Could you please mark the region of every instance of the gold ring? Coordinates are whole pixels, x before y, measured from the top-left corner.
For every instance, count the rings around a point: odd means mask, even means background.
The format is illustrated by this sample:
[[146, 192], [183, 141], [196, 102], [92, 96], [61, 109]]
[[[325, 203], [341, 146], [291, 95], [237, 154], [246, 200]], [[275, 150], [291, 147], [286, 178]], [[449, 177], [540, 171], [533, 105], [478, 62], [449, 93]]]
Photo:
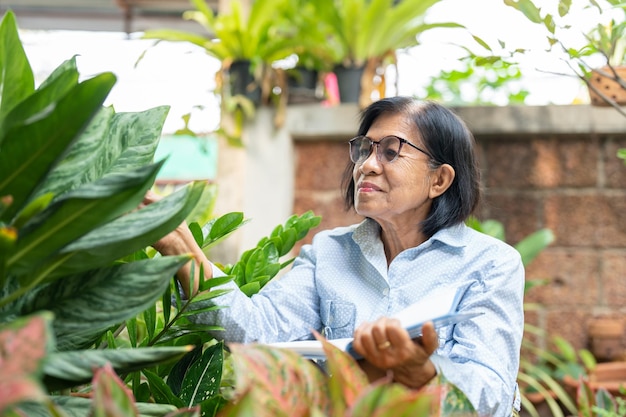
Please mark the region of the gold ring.
[[383, 350], [387, 349], [391, 346], [391, 342], [387, 340], [388, 341], [386, 341], [382, 343], [377, 346], [379, 350]]

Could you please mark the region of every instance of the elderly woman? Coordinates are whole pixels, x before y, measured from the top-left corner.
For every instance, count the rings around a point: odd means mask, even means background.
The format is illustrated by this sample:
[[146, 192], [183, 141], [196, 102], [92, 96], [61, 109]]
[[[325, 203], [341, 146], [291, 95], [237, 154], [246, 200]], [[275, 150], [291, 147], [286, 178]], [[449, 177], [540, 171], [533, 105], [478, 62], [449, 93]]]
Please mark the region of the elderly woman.
[[[198, 316], [195, 320], [222, 325], [225, 330], [216, 335], [228, 342], [278, 342], [312, 339], [311, 329], [316, 329], [330, 339], [354, 336], [353, 348], [363, 357], [362, 365], [371, 379], [390, 373], [395, 381], [413, 388], [423, 387], [439, 372], [465, 392], [481, 416], [509, 416], [520, 407], [516, 381], [523, 328], [523, 300], [524, 272], [519, 253], [509, 245], [467, 227], [464, 223], [479, 201], [479, 170], [475, 161], [473, 136], [463, 122], [448, 109], [433, 102], [420, 102], [408, 97], [394, 97], [376, 101], [363, 111], [357, 136], [349, 141], [349, 162], [344, 178], [345, 204], [366, 218], [361, 223], [317, 233], [311, 244], [304, 246], [289, 272], [265, 286], [259, 293], [249, 298], [231, 284], [234, 291], [219, 298], [219, 303], [230, 307]], [[428, 299], [443, 287], [453, 287], [463, 294], [456, 311], [484, 313], [469, 320], [436, 329], [430, 323], [424, 327], [422, 338], [412, 339], [399, 322], [388, 317], [410, 305]], [[187, 228], [182, 226], [154, 246], [164, 254], [191, 252], [203, 263], [208, 274], [223, 274], [204, 257]], [[190, 268], [188, 264], [177, 274], [183, 288], [188, 288]]]

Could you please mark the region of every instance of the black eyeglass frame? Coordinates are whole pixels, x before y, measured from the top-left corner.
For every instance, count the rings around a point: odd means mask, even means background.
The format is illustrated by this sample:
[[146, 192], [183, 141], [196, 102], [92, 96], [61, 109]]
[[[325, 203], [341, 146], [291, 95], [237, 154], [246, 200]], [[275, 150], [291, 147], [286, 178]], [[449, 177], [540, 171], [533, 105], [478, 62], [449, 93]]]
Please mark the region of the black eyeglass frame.
[[[371, 155], [374, 145], [377, 145], [376, 156], [377, 160], [382, 163], [392, 163], [396, 161], [400, 155], [402, 148], [403, 144], [407, 144], [417, 150], [429, 157], [431, 160], [435, 160], [430, 153], [407, 140], [394, 135], [388, 135], [382, 138], [378, 141], [375, 141], [368, 137], [364, 135], [360, 135], [353, 138], [348, 141], [350, 148], [350, 158], [352, 162], [356, 164], [365, 160]], [[392, 160], [388, 161], [382, 160], [378, 150], [380, 149], [380, 143], [387, 138], [393, 138], [399, 140], [400, 144], [396, 156]], [[357, 140], [362, 140], [360, 139], [365, 139], [369, 140], [370, 144], [369, 150], [366, 158], [354, 161], [352, 157], [353, 155], [352, 148]]]

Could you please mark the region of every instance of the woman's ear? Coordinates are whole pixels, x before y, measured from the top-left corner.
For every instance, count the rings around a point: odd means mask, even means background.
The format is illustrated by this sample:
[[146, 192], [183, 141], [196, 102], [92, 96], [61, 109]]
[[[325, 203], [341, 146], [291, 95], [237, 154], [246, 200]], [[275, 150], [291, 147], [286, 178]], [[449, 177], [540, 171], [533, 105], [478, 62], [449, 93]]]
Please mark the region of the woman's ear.
[[451, 185], [455, 177], [455, 170], [451, 165], [447, 164], [442, 164], [436, 169], [432, 172], [429, 196], [432, 200], [433, 199], [443, 194]]

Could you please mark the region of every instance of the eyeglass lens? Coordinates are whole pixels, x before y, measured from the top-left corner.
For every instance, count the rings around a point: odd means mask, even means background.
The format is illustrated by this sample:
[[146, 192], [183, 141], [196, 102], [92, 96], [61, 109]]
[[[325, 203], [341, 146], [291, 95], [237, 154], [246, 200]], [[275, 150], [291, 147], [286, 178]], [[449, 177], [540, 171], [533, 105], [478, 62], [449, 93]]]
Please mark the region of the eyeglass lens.
[[353, 163], [360, 163], [367, 159], [371, 153], [373, 145], [377, 145], [376, 154], [377, 158], [380, 162], [387, 163], [393, 162], [399, 155], [402, 145], [401, 139], [393, 136], [388, 136], [383, 138], [378, 142], [373, 142], [368, 137], [360, 136], [350, 140], [350, 156]]

